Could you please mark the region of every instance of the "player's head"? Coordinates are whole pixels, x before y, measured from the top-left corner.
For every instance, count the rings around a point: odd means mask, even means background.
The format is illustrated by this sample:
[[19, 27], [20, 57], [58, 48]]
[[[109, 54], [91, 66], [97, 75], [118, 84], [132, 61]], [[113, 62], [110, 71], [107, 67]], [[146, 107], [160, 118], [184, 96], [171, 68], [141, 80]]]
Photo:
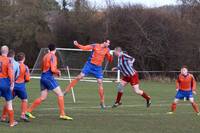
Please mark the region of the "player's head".
[[16, 57], [17, 61], [22, 62], [26, 61], [25, 60], [25, 54], [22, 52], [21, 52], [17, 54]]
[[187, 74], [188, 76], [188, 69], [186, 65], [183, 65], [181, 68], [181, 74], [186, 76]]
[[114, 53], [116, 56], [120, 56], [121, 52], [122, 52], [122, 48], [120, 47], [116, 47], [114, 51]]
[[5, 45], [1, 47], [1, 55], [6, 55], [7, 57], [7, 55], [9, 51], [9, 50], [8, 46]]
[[110, 45], [110, 40], [105, 40], [107, 41], [104, 41], [102, 45], [104, 46], [102, 47], [109, 47]]
[[9, 49], [8, 56], [8, 57], [13, 58], [15, 57], [15, 51], [11, 49], [10, 51]]
[[49, 44], [48, 47], [49, 51], [52, 52], [56, 52], [56, 48], [55, 44]]

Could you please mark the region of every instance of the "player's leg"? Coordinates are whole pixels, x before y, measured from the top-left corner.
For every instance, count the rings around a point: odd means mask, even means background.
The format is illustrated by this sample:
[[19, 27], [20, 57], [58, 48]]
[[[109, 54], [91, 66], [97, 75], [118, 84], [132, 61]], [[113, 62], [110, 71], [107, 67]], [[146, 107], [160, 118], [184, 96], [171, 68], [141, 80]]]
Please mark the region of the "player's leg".
[[123, 80], [120, 80], [122, 81], [118, 84], [117, 89], [118, 93], [117, 91], [117, 95], [114, 105], [111, 107], [113, 108], [117, 107], [122, 104], [121, 102], [121, 98], [123, 94], [124, 90], [124, 87], [129, 83]]
[[36, 117], [31, 114], [31, 112], [35, 109], [45, 100], [46, 100], [46, 99], [48, 95], [48, 90], [46, 89], [42, 89], [40, 97], [34, 100], [34, 101], [28, 109], [27, 108], [26, 116], [30, 118], [34, 118]]
[[97, 79], [98, 87], [98, 91], [100, 99], [100, 105], [102, 109], [105, 109], [106, 108], [105, 103], [104, 91], [103, 86], [103, 80], [101, 79]]
[[12, 100], [8, 100], [10, 101], [6, 101], [7, 108], [9, 119], [10, 127], [13, 127], [17, 125], [18, 123], [18, 122], [14, 120], [14, 113], [12, 104]]
[[195, 102], [193, 97], [190, 97], [189, 100], [194, 110], [197, 114], [198, 115], [200, 115], [199, 110], [199, 108], [196, 102]]
[[5, 105], [3, 107], [1, 118], [1, 122], [6, 122], [7, 115], [7, 111], [8, 113], [6, 102]]
[[65, 111], [64, 98], [62, 91], [59, 86], [54, 89], [53, 90], [53, 91], [57, 96], [58, 105], [60, 113], [60, 118], [66, 120], [73, 120], [73, 119], [65, 114]]
[[75, 85], [82, 79], [84, 79], [82, 78], [86, 75], [82, 72], [73, 80], [72, 81], [67, 87], [65, 90], [64, 95], [68, 93], [72, 88], [74, 88]]
[[134, 85], [132, 87], [134, 92], [139, 95], [143, 97], [147, 102], [147, 107], [150, 107], [151, 103], [151, 97], [145, 92], [139, 88], [139, 84]]

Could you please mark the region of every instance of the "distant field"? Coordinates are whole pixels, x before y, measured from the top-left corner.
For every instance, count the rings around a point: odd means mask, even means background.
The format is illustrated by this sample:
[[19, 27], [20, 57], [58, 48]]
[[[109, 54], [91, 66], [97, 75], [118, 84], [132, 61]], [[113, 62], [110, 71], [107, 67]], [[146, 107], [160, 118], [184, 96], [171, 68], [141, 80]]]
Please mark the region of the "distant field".
[[[77, 104], [73, 104], [71, 95], [67, 95], [65, 98], [66, 111], [74, 118], [74, 121], [67, 121], [59, 120], [58, 117], [57, 100], [53, 93], [50, 93], [48, 99], [40, 107], [36, 109], [33, 113], [37, 118], [33, 120], [29, 123], [20, 122], [18, 126], [14, 128], [9, 128], [7, 124], [3, 123], [0, 123], [0, 133], [31, 133], [35, 132], [40, 133], [200, 133], [200, 117], [196, 116], [191, 107], [190, 104], [183, 102], [178, 106], [176, 114], [170, 116], [166, 114], [174, 97], [175, 93], [175, 85], [171, 83], [172, 84], [147, 81], [143, 81], [141, 84], [141, 88], [142, 88], [152, 96], [152, 106], [150, 109], [146, 109], [144, 100], [139, 96], [132, 93], [130, 86], [125, 89], [125, 93], [123, 99], [123, 106], [115, 109], [110, 108], [102, 112], [98, 106], [99, 102], [98, 92], [96, 83], [80, 82], [75, 89], [75, 92], [77, 100]], [[107, 105], [112, 105], [114, 101], [116, 94], [115, 83], [106, 83], [104, 84], [106, 100]], [[29, 102], [32, 103], [34, 99], [39, 96], [39, 80], [32, 80], [28, 85], [27, 89], [29, 93]], [[17, 120], [20, 112], [20, 107], [19, 103], [20, 101], [16, 99], [14, 102], [15, 111], [16, 111], [15, 116]], [[60, 82], [62, 89], [66, 86], [66, 82]], [[200, 101], [197, 95], [196, 97], [199, 104]], [[0, 101], [1, 108], [3, 103], [3, 100]]]

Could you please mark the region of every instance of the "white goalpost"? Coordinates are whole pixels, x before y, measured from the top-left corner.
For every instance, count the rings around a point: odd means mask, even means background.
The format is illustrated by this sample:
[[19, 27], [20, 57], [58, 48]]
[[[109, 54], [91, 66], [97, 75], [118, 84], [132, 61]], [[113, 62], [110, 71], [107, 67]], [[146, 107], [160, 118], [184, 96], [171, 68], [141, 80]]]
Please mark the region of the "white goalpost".
[[[62, 75], [60, 78], [56, 78], [57, 80], [66, 81], [66, 87], [69, 81], [69, 84], [81, 71], [84, 65], [88, 59], [91, 54], [91, 51], [84, 51], [80, 49], [64, 48], [57, 48], [57, 53], [56, 53], [58, 60], [58, 69], [60, 69], [62, 73]], [[115, 82], [113, 81], [119, 82], [120, 80], [120, 71], [114, 72], [111, 71], [111, 68], [117, 66], [118, 64], [118, 58], [114, 56], [114, 57], [113, 63], [110, 64], [106, 59], [103, 64], [104, 81], [102, 82]], [[43, 57], [47, 52], [48, 54], [48, 49], [46, 48], [41, 48], [37, 58], [33, 67], [31, 71], [31, 78], [34, 79], [40, 79], [40, 76], [42, 72], [41, 69], [42, 61]], [[97, 82], [95, 78], [91, 75], [90, 75], [81, 80], [81, 81], [88, 82]], [[74, 104], [76, 101], [74, 89], [74, 87], [71, 91], [72, 96]]]

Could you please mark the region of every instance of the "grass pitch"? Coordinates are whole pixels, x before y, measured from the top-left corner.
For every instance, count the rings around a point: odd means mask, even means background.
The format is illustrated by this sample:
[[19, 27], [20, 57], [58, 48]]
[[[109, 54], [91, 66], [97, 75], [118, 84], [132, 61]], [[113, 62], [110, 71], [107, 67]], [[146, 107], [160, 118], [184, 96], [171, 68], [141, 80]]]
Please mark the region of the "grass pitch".
[[[143, 98], [133, 93], [130, 86], [125, 87], [125, 92], [122, 99], [123, 104], [121, 107], [114, 109], [110, 108], [104, 111], [101, 111], [98, 106], [99, 102], [98, 92], [96, 83], [80, 82], [76, 87], [74, 91], [76, 96], [77, 102], [75, 105], [70, 94], [65, 97], [65, 104], [67, 113], [75, 119], [72, 121], [65, 121], [58, 119], [58, 115], [57, 102], [56, 96], [52, 93], [50, 93], [47, 100], [32, 113], [38, 118], [32, 120], [28, 123], [20, 122], [18, 126], [13, 128], [9, 128], [7, 123], [0, 123], [0, 133], [189, 133], [200, 133], [200, 116], [196, 116], [192, 109], [191, 105], [187, 102], [182, 102], [178, 105], [177, 109], [177, 113], [173, 115], [167, 115], [166, 112], [169, 111], [170, 105], [174, 97], [175, 93], [175, 84], [163, 83], [147, 81], [142, 81], [141, 86], [147, 93], [151, 95], [152, 99], [152, 105], [150, 109], [147, 109]], [[106, 104], [111, 106], [113, 103], [116, 96], [116, 83], [104, 83], [105, 94], [106, 100]], [[34, 99], [38, 97], [40, 92], [38, 80], [33, 80], [28, 84], [27, 88], [29, 95], [29, 103], [32, 103]], [[18, 119], [20, 115], [20, 101], [17, 97], [14, 102], [15, 114], [15, 118]], [[63, 89], [66, 85], [66, 82], [63, 81], [59, 83]], [[200, 103], [199, 99], [197, 94], [195, 97], [197, 102]], [[2, 110], [3, 101], [1, 99], [0, 104]]]

